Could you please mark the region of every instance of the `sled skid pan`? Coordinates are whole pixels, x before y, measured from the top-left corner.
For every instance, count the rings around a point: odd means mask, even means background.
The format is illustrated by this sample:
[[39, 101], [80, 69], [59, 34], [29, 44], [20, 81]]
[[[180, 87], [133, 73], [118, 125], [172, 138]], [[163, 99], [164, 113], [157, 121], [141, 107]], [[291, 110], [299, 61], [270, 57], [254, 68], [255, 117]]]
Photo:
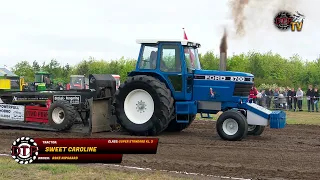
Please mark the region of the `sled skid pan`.
[[116, 120], [115, 116], [112, 116], [112, 102], [111, 98], [109, 99], [97, 99], [93, 100], [92, 98], [88, 100], [90, 107], [90, 116], [88, 122], [89, 122], [89, 126], [88, 135], [92, 135], [93, 133], [104, 132], [112, 131], [111, 125], [112, 126], [116, 124]]

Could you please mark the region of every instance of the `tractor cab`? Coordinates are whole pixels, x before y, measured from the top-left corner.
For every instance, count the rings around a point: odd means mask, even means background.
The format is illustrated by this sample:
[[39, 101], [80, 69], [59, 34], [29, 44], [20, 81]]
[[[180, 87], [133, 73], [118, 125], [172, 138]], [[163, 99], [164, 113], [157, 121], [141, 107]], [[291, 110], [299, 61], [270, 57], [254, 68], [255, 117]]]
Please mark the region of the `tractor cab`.
[[141, 44], [140, 54], [136, 68], [136, 71], [131, 73], [146, 73], [150, 75], [150, 72], [158, 78], [160, 78], [170, 89], [173, 95], [176, 100], [191, 100], [192, 96], [193, 76], [193, 71], [201, 69], [200, 63], [198, 55], [198, 49], [201, 45], [198, 43], [186, 40], [137, 40], [137, 43]]
[[50, 73], [46, 72], [36, 72], [35, 74], [35, 78], [34, 85], [37, 91], [42, 91], [46, 90], [46, 83], [45, 79], [48, 78], [51, 80], [52, 83], [52, 75]]
[[86, 79], [84, 75], [71, 75], [70, 78], [70, 83], [67, 88], [68, 90], [71, 89], [87, 89], [86, 86], [89, 83], [86, 83]]

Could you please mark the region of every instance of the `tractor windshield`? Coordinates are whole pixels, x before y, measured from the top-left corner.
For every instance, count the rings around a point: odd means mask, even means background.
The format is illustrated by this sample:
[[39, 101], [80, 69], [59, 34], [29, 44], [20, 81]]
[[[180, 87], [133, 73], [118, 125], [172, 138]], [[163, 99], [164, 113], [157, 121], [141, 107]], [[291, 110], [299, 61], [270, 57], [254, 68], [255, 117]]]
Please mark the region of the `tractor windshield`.
[[85, 84], [84, 77], [71, 77], [70, 85], [70, 89], [85, 89]]
[[197, 69], [201, 69], [200, 63], [198, 55], [198, 50], [196, 48], [192, 47], [184, 47], [185, 60], [186, 60], [188, 71]]
[[46, 77], [50, 78], [49, 74], [36, 74], [35, 77], [35, 82], [45, 82], [45, 77]]

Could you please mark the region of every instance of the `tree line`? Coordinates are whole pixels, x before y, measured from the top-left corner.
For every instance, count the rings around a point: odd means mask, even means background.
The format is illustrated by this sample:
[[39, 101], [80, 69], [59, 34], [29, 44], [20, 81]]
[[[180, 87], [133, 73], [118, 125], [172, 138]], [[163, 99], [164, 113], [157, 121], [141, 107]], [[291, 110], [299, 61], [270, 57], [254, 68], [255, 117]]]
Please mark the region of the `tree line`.
[[[320, 58], [313, 61], [305, 61], [298, 55], [294, 55], [289, 58], [284, 58], [278, 54], [270, 52], [265, 53], [253, 52], [244, 53], [228, 57], [227, 62], [227, 71], [237, 71], [250, 73], [254, 74], [256, 87], [299, 87], [306, 89], [309, 83], [315, 86], [320, 85]], [[100, 74], [117, 74], [121, 76], [121, 82], [125, 81], [127, 77], [127, 73], [133, 70], [136, 66], [136, 59], [126, 59], [123, 57], [119, 59], [106, 61], [104, 60], [97, 60], [92, 57], [88, 58], [90, 59], [84, 60], [73, 66], [67, 65], [63, 66], [59, 64], [57, 60], [53, 59], [40, 65], [36, 60], [31, 63], [27, 61], [22, 61], [15, 65], [12, 70], [14, 73], [20, 76], [24, 76], [26, 82], [34, 82], [34, 73], [38, 71], [45, 71], [52, 74], [54, 82], [59, 82], [68, 83], [70, 79], [70, 75], [79, 75]], [[211, 50], [203, 54], [199, 54], [202, 69], [209, 70], [219, 70], [219, 55], [214, 54]]]

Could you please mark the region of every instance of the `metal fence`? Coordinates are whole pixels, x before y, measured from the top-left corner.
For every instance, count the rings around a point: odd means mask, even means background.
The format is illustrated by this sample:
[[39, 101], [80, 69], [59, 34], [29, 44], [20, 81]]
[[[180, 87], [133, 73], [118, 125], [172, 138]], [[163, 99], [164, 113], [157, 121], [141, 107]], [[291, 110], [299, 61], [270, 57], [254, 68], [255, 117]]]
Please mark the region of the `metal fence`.
[[310, 109], [310, 111], [314, 110], [315, 111], [319, 111], [319, 104], [320, 104], [318, 99], [311, 98], [310, 103], [308, 100], [308, 98], [304, 96], [300, 102], [297, 98], [285, 96], [265, 96], [261, 98], [257, 98], [255, 103], [266, 108], [274, 110], [280, 109], [281, 110], [290, 110], [294, 111], [294, 110], [298, 111], [300, 110], [304, 111], [308, 111], [308, 103], [309, 103]]

